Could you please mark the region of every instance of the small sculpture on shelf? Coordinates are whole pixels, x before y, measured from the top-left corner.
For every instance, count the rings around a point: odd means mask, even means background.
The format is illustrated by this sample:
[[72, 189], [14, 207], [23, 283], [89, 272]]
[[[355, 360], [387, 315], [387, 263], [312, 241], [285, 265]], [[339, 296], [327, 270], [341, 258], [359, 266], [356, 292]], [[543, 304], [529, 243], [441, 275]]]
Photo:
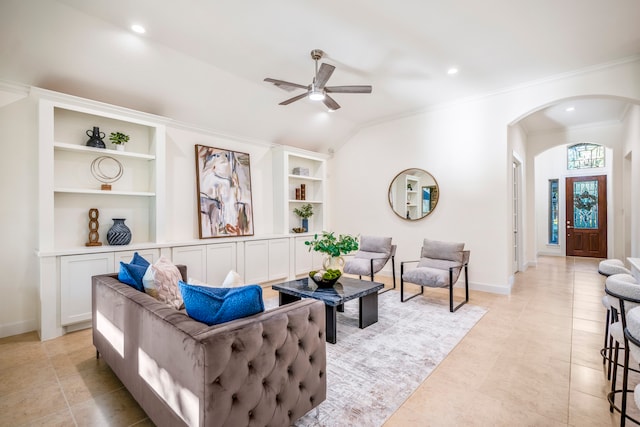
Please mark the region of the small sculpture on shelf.
[[105, 136], [105, 132], [100, 132], [99, 127], [95, 126], [94, 125], [93, 130], [87, 130], [86, 133], [90, 138], [86, 143], [86, 146], [97, 148], [102, 148], [102, 149], [106, 148], [103, 139]]
[[91, 167], [91, 173], [97, 180], [103, 183], [101, 186], [101, 190], [111, 190], [111, 184], [121, 178], [123, 173], [123, 167], [121, 163], [113, 157], [107, 156], [100, 156], [93, 160]]
[[95, 208], [91, 208], [88, 213], [89, 219], [89, 226], [88, 224], [89, 229], [88, 240], [89, 240], [86, 244], [86, 246], [102, 246], [102, 244], [99, 240], [99, 235], [98, 231], [99, 225], [98, 219], [99, 215], [99, 211]]

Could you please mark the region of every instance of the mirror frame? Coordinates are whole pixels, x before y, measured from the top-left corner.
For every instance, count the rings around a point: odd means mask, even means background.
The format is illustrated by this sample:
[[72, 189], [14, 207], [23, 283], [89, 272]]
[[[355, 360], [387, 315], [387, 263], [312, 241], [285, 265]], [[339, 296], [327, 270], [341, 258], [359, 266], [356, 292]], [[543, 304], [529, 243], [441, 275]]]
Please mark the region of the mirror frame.
[[[388, 201], [392, 210], [397, 216], [406, 221], [417, 221], [423, 219], [431, 214], [437, 206], [439, 201], [439, 194], [440, 192], [438, 183], [434, 176], [426, 170], [419, 168], [408, 168], [395, 175], [390, 184], [388, 190]], [[421, 185], [414, 191], [417, 191], [419, 199], [418, 207], [421, 216], [418, 218], [408, 218], [394, 208], [392, 193], [394, 186], [397, 185], [397, 180], [404, 174], [411, 175], [417, 173], [427, 174], [432, 179], [438, 194], [435, 203], [428, 213], [424, 214], [422, 212], [422, 195], [423, 187], [429, 187], [427, 186]], [[414, 171], [414, 173], [410, 172]]]

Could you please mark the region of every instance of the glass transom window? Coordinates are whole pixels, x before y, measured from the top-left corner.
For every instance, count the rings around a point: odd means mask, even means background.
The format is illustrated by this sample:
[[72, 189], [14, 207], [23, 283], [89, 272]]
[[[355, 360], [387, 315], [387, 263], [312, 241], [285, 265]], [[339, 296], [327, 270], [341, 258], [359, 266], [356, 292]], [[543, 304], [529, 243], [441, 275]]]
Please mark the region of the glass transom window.
[[591, 143], [580, 143], [567, 147], [567, 169], [572, 170], [578, 169], [601, 168], [605, 166], [605, 151], [604, 146]]

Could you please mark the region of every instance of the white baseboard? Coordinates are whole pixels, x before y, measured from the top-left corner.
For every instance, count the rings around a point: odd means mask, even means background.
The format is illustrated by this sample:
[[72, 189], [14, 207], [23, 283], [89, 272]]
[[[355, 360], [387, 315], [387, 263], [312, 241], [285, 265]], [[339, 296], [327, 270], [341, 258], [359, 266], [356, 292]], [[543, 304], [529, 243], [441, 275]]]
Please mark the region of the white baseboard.
[[537, 256], [550, 256], [561, 257], [565, 257], [566, 255], [562, 253], [547, 251], [539, 251], [538, 253], [537, 251]]
[[502, 295], [510, 295], [513, 284], [511, 279], [509, 283], [505, 286], [490, 284], [478, 283], [470, 282], [469, 287], [470, 290], [474, 290], [491, 293]]
[[37, 330], [37, 323], [35, 319], [34, 319], [17, 322], [4, 324], [0, 324], [0, 338], [31, 332]]

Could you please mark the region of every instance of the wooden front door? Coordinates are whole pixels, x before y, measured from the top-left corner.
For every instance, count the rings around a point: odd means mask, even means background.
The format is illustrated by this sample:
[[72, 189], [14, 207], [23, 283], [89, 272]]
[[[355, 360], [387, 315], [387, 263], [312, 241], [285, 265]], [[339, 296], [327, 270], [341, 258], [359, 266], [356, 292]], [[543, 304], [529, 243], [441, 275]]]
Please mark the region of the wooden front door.
[[574, 256], [607, 258], [607, 231], [606, 176], [576, 177], [566, 177], [566, 256]]

